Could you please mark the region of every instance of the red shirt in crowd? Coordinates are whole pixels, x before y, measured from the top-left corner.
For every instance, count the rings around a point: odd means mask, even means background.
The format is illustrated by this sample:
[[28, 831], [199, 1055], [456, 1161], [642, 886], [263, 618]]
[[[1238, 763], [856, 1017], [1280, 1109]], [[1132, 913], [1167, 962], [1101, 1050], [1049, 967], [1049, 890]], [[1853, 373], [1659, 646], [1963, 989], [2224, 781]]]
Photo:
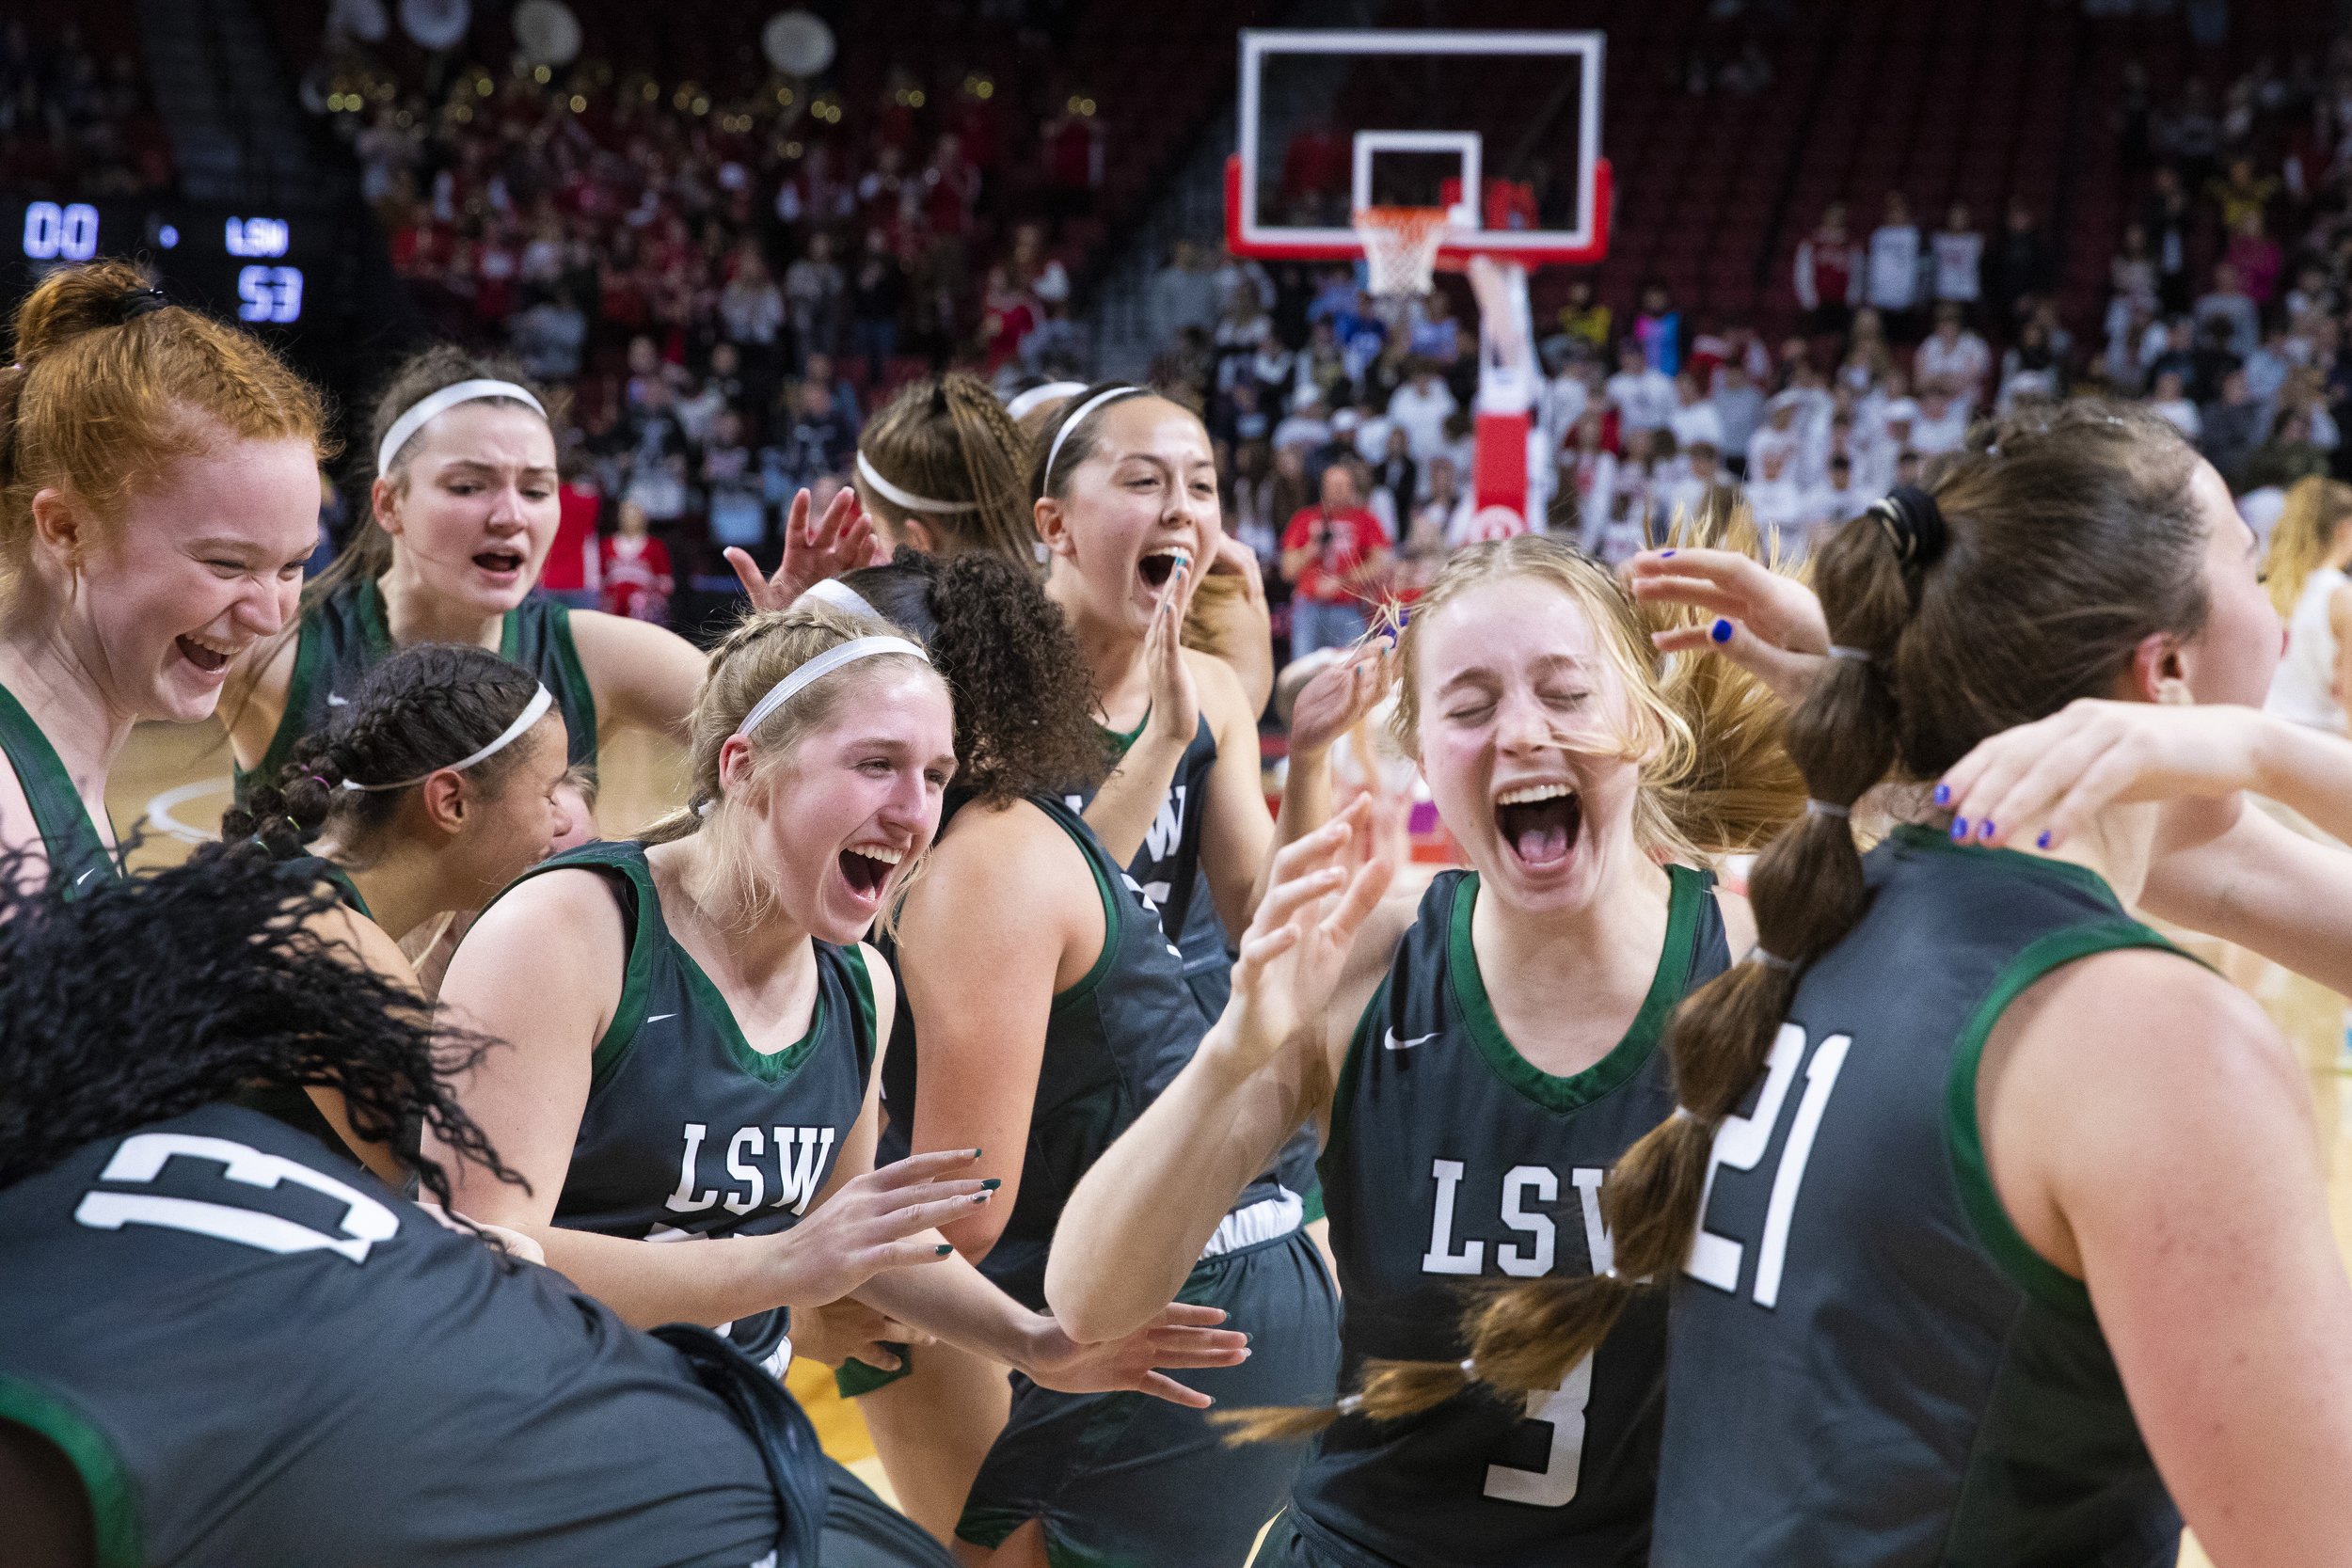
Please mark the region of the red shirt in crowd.
[[1315, 602], [1339, 603], [1369, 597], [1366, 592], [1350, 584], [1349, 578], [1375, 551], [1391, 547], [1392, 541], [1375, 513], [1360, 507], [1330, 512], [1317, 504], [1300, 509], [1288, 522], [1280, 543], [1284, 553], [1304, 549], [1312, 552], [1295, 583], [1297, 595]]
[[559, 521], [556, 535], [541, 574], [540, 586], [551, 592], [577, 592], [597, 586], [601, 578], [596, 527], [602, 499], [593, 483], [577, 480], [564, 483], [559, 490]]
[[667, 546], [649, 536], [614, 535], [604, 537], [601, 553], [601, 608], [608, 613], [661, 624], [667, 623], [669, 597], [675, 587]]

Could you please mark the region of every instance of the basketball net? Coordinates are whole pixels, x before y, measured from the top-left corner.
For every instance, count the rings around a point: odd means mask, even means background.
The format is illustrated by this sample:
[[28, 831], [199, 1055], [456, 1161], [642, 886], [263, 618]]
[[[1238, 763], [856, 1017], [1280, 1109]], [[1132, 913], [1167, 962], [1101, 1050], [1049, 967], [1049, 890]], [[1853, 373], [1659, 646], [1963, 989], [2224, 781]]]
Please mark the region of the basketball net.
[[1351, 223], [1363, 247], [1369, 269], [1369, 291], [1375, 298], [1399, 304], [1432, 292], [1437, 260], [1445, 239], [1451, 214], [1444, 207], [1375, 206], [1354, 211]]

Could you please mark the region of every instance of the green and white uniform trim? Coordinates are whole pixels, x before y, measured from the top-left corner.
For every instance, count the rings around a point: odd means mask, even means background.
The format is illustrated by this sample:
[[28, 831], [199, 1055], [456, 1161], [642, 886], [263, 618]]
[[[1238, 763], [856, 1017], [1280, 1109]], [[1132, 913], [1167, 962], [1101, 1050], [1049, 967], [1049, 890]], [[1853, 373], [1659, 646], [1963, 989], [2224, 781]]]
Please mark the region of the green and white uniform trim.
[[1655, 1561], [1661, 1568], [1734, 1568], [1799, 1562], [1833, 1568], [2053, 1568], [2082, 1563], [2168, 1568], [2177, 1555], [2180, 1520], [2147, 1450], [2086, 1289], [2034, 1252], [2010, 1219], [1985, 1166], [1976, 1085], [1984, 1044], [2019, 993], [2068, 963], [2120, 948], [2177, 949], [2127, 914], [2103, 879], [2082, 867], [2006, 850], [1957, 847], [1933, 830], [1906, 825], [1865, 858], [1871, 905], [1851, 932], [1804, 970], [1756, 1094], [1717, 1134], [1699, 1234], [1674, 1299]]
[[119, 875], [118, 861], [86, 807], [52, 744], [11, 692], [0, 686], [0, 752], [16, 775], [40, 834], [52, 877], [65, 883], [68, 897], [90, 877]]

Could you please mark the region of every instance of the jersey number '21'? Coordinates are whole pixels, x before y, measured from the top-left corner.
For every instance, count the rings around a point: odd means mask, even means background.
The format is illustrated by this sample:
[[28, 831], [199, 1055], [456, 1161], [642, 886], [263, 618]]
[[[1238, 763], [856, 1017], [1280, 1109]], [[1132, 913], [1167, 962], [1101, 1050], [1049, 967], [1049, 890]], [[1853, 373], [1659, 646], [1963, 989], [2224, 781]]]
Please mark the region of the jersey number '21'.
[[[1823, 1115], [1851, 1043], [1849, 1035], [1825, 1037], [1804, 1069], [1805, 1089], [1798, 1105], [1772, 1183], [1751, 1294], [1755, 1303], [1768, 1309], [1776, 1307], [1795, 1206]], [[1766, 1153], [1804, 1053], [1805, 1034], [1799, 1026], [1784, 1023], [1775, 1038], [1756, 1109], [1751, 1116], [1726, 1117], [1717, 1132], [1704, 1185], [1700, 1211], [1703, 1218], [1719, 1167], [1754, 1171]], [[1744, 1255], [1744, 1243], [1705, 1229], [1701, 1224], [1685, 1271], [1695, 1279], [1736, 1295]]]

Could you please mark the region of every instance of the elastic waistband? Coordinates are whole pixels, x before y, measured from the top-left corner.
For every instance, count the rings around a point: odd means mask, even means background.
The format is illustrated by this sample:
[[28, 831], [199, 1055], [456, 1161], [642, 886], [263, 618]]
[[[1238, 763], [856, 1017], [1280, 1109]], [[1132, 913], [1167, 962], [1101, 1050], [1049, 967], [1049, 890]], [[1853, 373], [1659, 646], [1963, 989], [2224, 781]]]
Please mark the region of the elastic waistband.
[[1278, 1196], [1255, 1201], [1227, 1212], [1200, 1256], [1202, 1261], [1280, 1238], [1300, 1229], [1304, 1222], [1304, 1203], [1300, 1196], [1282, 1188]]

